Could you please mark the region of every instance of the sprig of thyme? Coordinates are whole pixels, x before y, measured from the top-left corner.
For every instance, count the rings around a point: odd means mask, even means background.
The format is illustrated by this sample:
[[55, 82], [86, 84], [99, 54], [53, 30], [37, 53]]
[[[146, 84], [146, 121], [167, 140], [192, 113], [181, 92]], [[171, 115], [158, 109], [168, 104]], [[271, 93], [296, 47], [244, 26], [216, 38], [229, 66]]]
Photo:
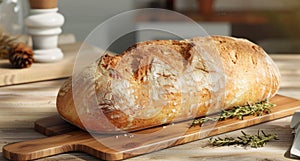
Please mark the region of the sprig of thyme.
[[[268, 142], [272, 140], [278, 140], [277, 135], [275, 134], [267, 134], [263, 131], [258, 130], [258, 133], [255, 135], [249, 135], [242, 131], [240, 132], [244, 135], [236, 137], [231, 137], [219, 138], [221, 137], [215, 138], [210, 138], [208, 142], [214, 146], [225, 146], [236, 145], [249, 146], [255, 148], [262, 147]], [[260, 133], [260, 132], [263, 134], [262, 136]]]
[[192, 126], [200, 125], [206, 122], [213, 121], [219, 121], [224, 120], [230, 118], [236, 118], [242, 120], [244, 116], [254, 115], [259, 116], [263, 115], [263, 113], [269, 113], [271, 112], [270, 108], [276, 105], [271, 103], [267, 100], [251, 105], [250, 104], [243, 106], [238, 106], [231, 108], [233, 109], [226, 110], [222, 110], [218, 117], [206, 117], [194, 119], [192, 123]]

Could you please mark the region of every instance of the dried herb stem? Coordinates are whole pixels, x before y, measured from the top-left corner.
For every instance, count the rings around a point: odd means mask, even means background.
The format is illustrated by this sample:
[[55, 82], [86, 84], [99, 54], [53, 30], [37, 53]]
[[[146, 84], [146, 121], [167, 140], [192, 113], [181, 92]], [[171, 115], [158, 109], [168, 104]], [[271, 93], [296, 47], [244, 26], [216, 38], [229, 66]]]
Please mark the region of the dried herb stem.
[[[272, 140], [278, 140], [277, 137], [277, 135], [273, 134], [267, 134], [263, 131], [258, 130], [258, 133], [255, 135], [251, 135], [244, 133], [246, 132], [241, 131], [243, 135], [233, 138], [235, 137], [231, 137], [219, 138], [221, 137], [215, 138], [210, 138], [208, 142], [214, 146], [223, 146], [236, 145], [249, 146], [255, 148], [262, 147], [268, 142]], [[262, 133], [263, 135], [259, 134]]]
[[267, 100], [264, 101], [251, 105], [250, 104], [243, 106], [236, 106], [229, 110], [222, 110], [218, 117], [206, 117], [194, 119], [192, 126], [200, 125], [206, 122], [213, 121], [219, 121], [224, 120], [230, 118], [236, 118], [242, 120], [244, 116], [254, 115], [259, 116], [263, 115], [263, 113], [269, 113], [271, 112], [270, 108], [274, 106], [276, 106]]
[[12, 47], [14, 44], [17, 38], [18, 37], [14, 37], [7, 35], [9, 34], [3, 33], [0, 32], [0, 59], [7, 59], [9, 56], [9, 52]]

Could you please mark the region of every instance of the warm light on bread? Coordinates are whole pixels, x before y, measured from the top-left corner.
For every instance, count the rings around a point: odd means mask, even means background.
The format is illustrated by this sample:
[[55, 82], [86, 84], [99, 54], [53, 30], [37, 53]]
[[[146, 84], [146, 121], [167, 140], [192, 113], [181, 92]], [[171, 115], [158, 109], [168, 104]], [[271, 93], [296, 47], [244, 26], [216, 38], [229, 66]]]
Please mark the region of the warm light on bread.
[[119, 55], [105, 55], [93, 66], [89, 67], [75, 78], [72, 90], [72, 78], [66, 81], [59, 92], [57, 100], [57, 109], [61, 116], [69, 122], [83, 129], [96, 132], [105, 133], [124, 131], [133, 131], [169, 123], [203, 116], [216, 112], [221, 109], [226, 109], [247, 104], [252, 104], [273, 97], [279, 89], [280, 77], [278, 68], [262, 48], [247, 40], [222, 36], [211, 36], [209, 37], [198, 37], [187, 40], [158, 40], [138, 43]]

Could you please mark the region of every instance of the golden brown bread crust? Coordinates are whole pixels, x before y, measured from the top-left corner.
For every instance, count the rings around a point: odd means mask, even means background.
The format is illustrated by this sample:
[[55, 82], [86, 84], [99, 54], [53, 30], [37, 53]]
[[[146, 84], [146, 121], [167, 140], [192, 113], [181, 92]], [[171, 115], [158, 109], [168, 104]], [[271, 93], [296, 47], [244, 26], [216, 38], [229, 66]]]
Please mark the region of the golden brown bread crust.
[[235, 106], [255, 103], [273, 97], [279, 88], [280, 75], [277, 67], [267, 54], [258, 46], [246, 40], [221, 36], [213, 36], [209, 37], [199, 37], [187, 40], [163, 40], [143, 42], [131, 47], [119, 56], [104, 55], [97, 64], [91, 66], [77, 76], [73, 76], [73, 89], [71, 77], [60, 89], [57, 99], [57, 110], [63, 118], [73, 124], [83, 129], [102, 133], [138, 130], [172, 122], [204, 116], [221, 110], [216, 106], [221, 106], [226, 109]]

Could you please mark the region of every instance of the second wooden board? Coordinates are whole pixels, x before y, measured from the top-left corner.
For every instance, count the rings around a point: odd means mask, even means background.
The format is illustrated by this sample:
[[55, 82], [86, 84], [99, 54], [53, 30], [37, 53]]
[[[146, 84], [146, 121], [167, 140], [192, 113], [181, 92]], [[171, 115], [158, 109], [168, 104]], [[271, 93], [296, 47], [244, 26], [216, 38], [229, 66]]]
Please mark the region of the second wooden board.
[[[0, 87], [3, 86], [16, 84], [33, 82], [40, 81], [55, 79], [68, 77], [72, 75], [74, 67], [74, 63], [76, 62], [76, 69], [80, 70], [79, 66], [82, 65], [83, 67], [91, 62], [93, 62], [98, 58], [94, 58], [94, 57], [100, 55], [100, 51], [97, 47], [90, 45], [78, 42], [76, 43], [60, 45], [60, 47], [64, 54], [63, 60], [57, 62], [49, 63], [33, 63], [30, 68], [20, 69], [14, 68], [10, 65], [9, 60], [4, 59], [0, 59]], [[75, 61], [78, 56], [80, 57], [80, 61]], [[91, 58], [91, 55], [95, 56]], [[80, 54], [77, 53], [80, 51]]]

